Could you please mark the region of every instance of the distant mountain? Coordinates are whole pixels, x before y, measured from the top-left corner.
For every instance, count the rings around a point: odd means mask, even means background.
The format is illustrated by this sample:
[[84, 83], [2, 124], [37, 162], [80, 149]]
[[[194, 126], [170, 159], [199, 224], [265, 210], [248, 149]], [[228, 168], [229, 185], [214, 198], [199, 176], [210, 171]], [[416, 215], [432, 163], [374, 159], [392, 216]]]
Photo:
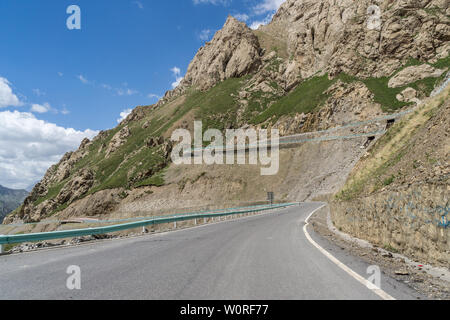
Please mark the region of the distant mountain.
[[28, 192], [25, 190], [17, 190], [9, 189], [0, 185], [0, 223], [2, 223], [5, 216], [16, 209], [16, 208], [20, 206], [24, 199], [28, 196]]

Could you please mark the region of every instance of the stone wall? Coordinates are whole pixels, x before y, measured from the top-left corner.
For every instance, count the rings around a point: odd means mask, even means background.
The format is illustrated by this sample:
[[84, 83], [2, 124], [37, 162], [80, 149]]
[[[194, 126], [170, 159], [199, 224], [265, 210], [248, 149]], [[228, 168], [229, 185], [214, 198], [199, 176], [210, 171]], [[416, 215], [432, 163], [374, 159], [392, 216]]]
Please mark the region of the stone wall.
[[332, 220], [337, 228], [356, 237], [367, 240], [376, 245], [400, 252], [417, 261], [434, 265], [448, 267], [450, 263], [450, 234], [449, 211], [450, 185], [416, 185], [415, 186], [403, 187], [396, 191], [384, 191], [362, 198], [346, 201], [334, 201], [330, 202]]

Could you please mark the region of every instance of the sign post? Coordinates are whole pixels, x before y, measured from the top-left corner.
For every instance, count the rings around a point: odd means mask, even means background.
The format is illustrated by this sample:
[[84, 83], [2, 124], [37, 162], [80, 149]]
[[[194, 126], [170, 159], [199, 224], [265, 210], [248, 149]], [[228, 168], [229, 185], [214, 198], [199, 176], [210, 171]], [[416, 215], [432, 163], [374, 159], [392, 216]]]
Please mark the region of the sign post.
[[273, 205], [274, 199], [274, 193], [272, 192], [268, 192], [267, 195], [267, 200], [270, 201], [270, 204]]

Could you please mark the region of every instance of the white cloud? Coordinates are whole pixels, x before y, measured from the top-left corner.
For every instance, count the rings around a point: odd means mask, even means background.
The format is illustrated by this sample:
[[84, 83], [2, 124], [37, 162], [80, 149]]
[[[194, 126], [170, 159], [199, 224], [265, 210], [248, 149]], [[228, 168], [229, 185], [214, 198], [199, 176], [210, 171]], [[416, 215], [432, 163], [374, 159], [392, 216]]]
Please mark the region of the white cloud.
[[51, 111], [52, 109], [49, 103], [44, 103], [43, 105], [37, 104], [32, 104], [31, 109], [32, 112], [41, 113], [45, 113]]
[[179, 76], [181, 73], [181, 69], [175, 66], [176, 67], [174, 67], [171, 69], [170, 69], [175, 76]]
[[57, 72], [57, 73], [61, 78], [63, 75], [63, 73], [61, 72]]
[[179, 68], [175, 66], [171, 70], [176, 80], [172, 83], [172, 87], [173, 89], [177, 87], [181, 82], [183, 79], [182, 75], [181, 77], [181, 72], [180, 68]]
[[200, 40], [205, 41], [206, 41], [210, 40], [214, 32], [214, 30], [208, 29], [203, 29], [198, 36]]
[[132, 111], [132, 109], [125, 109], [127, 110], [123, 110], [120, 114], [120, 118], [118, 120], [117, 118], [117, 123], [120, 123], [128, 117], [128, 115], [130, 115]]
[[247, 22], [249, 19], [250, 18], [249, 15], [245, 14], [235, 14], [234, 17], [238, 20], [243, 22]]
[[83, 76], [83, 75], [79, 75], [77, 76], [80, 81], [84, 84], [89, 84], [91, 83], [87, 80], [88, 79]]
[[99, 133], [92, 130], [78, 131], [74, 129], [61, 127], [51, 123], [38, 119], [31, 113], [5, 111], [0, 113], [0, 184], [12, 188], [18, 189], [25, 188], [42, 178], [48, 168], [59, 161], [66, 152], [77, 149], [82, 140], [86, 137], [91, 139]]
[[23, 104], [13, 92], [11, 88], [10, 83], [6, 78], [0, 77], [0, 108], [11, 107], [15, 107], [23, 105]]
[[270, 14], [261, 20], [257, 20], [252, 22], [249, 26], [250, 28], [254, 30], [258, 29], [261, 25], [266, 25], [271, 22], [272, 19], [274, 14]]
[[281, 5], [286, 1], [284, 0], [264, 0], [263, 2], [257, 5], [253, 8], [253, 11], [255, 15], [259, 15], [264, 14], [268, 12], [273, 12], [278, 10]]

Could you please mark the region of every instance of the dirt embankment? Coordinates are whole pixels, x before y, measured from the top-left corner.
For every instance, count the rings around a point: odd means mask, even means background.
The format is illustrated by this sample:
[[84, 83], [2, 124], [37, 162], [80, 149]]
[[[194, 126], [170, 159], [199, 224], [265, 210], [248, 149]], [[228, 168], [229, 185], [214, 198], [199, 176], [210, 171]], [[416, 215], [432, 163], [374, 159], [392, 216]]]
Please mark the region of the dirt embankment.
[[416, 260], [430, 264], [448, 267], [450, 259], [450, 225], [449, 221], [450, 187], [448, 180], [450, 173], [450, 101], [448, 97], [450, 90], [448, 87], [441, 95], [426, 102], [413, 114], [391, 128], [389, 132], [374, 145], [369, 155], [360, 161], [353, 171], [345, 186], [331, 203], [333, 221], [338, 229], [395, 252], [400, 252]]

